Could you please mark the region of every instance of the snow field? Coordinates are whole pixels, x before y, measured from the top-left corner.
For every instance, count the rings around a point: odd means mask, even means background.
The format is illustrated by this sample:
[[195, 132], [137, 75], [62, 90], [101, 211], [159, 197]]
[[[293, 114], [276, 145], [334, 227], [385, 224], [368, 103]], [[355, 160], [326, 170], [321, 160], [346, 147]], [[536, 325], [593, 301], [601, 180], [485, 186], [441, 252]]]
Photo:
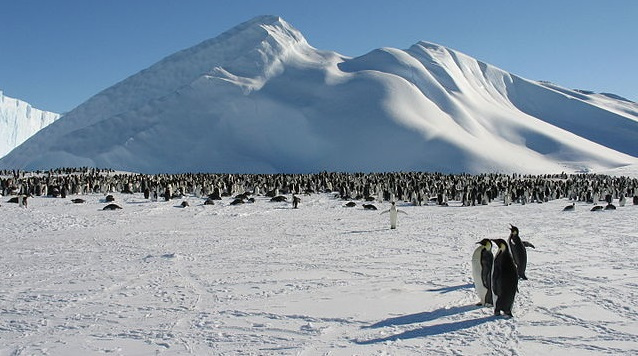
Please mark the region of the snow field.
[[[86, 195], [86, 204], [72, 204], [69, 199], [31, 198], [27, 210], [8, 203], [0, 202], [2, 241], [0, 260], [5, 276], [0, 287], [0, 354], [212, 354], [292, 354], [296, 355], [409, 354], [630, 354], [638, 351], [637, 264], [633, 255], [638, 235], [634, 227], [638, 206], [619, 207], [616, 211], [590, 212], [591, 204], [577, 203], [575, 212], [563, 213], [564, 199], [543, 204], [502, 206], [500, 202], [478, 207], [399, 206], [409, 215], [400, 215], [397, 230], [389, 230], [389, 216], [378, 214], [390, 205], [376, 202], [379, 212], [343, 207], [344, 202], [324, 193], [301, 197], [300, 209], [294, 210], [289, 203], [272, 203], [260, 196], [255, 203], [229, 207], [230, 197], [209, 207], [196, 197], [187, 197], [191, 207], [179, 208], [180, 200], [149, 202], [140, 195], [114, 194], [122, 210], [104, 212], [102, 195]], [[534, 243], [536, 250], [528, 249], [528, 281], [520, 281], [512, 319], [492, 316], [492, 308], [477, 307], [471, 276], [471, 254], [480, 238], [507, 238], [510, 223], [519, 227], [522, 239]]]

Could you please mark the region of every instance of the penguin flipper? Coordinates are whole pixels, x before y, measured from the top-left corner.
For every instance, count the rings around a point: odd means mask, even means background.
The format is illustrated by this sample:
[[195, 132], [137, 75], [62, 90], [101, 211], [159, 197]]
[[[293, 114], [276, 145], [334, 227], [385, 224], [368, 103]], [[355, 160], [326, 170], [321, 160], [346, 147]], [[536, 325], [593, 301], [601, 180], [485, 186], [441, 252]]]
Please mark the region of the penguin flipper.
[[389, 213], [390, 210], [386, 210], [380, 213], [380, 215], [382, 215], [386, 213]]
[[408, 215], [405, 211], [401, 210], [397, 210], [397, 212], [402, 213], [406, 215]]
[[531, 247], [531, 248], [535, 249], [535, 246], [531, 243], [527, 241], [522, 241], [523, 245], [527, 247]]

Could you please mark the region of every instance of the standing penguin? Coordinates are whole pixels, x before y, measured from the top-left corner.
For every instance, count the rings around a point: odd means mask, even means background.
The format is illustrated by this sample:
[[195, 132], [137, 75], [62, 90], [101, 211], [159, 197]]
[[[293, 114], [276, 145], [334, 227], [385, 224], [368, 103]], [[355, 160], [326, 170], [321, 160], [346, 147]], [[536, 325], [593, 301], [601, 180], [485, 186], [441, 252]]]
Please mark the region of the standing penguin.
[[474, 250], [472, 257], [472, 273], [476, 292], [480, 299], [480, 303], [477, 305], [493, 305], [491, 276], [492, 272], [494, 258], [491, 250], [492, 244], [489, 239], [484, 239], [476, 243], [480, 245]]
[[381, 214], [388, 213], [389, 211], [390, 215], [390, 219], [391, 229], [396, 229], [397, 223], [397, 216], [399, 212], [407, 215], [407, 213], [401, 210], [397, 209], [396, 205], [394, 201], [392, 201], [390, 209], [382, 212]]
[[511, 225], [511, 232], [508, 241], [511, 254], [520, 278], [526, 280], [528, 279], [525, 274], [526, 267], [527, 261], [527, 253], [525, 245], [519, 236], [519, 231], [517, 227]]
[[507, 315], [512, 317], [512, 308], [517, 290], [518, 281], [517, 268], [508, 249], [508, 245], [506, 241], [502, 239], [493, 240], [498, 248], [498, 251], [494, 259], [492, 271], [492, 284], [493, 300], [495, 308], [494, 315], [500, 315], [501, 310]]

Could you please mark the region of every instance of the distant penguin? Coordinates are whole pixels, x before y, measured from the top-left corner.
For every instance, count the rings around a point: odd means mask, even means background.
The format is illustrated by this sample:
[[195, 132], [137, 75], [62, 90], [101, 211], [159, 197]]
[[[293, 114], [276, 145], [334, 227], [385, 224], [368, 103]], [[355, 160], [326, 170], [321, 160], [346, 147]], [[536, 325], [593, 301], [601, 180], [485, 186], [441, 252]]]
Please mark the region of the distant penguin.
[[233, 200], [230, 204], [231, 205], [237, 205], [244, 204], [244, 200], [239, 198], [237, 198]]
[[122, 209], [121, 207], [116, 204], [112, 203], [104, 207], [102, 210], [113, 210]]
[[212, 194], [209, 195], [209, 198], [212, 200], [222, 200], [221, 195], [221, 191], [219, 187], [215, 187]]
[[619, 205], [620, 207], [624, 207], [626, 203], [626, 199], [624, 194], [621, 194], [619, 200]]
[[604, 208], [604, 210], [616, 210], [616, 206], [611, 203], [608, 203]]
[[189, 206], [189, 203], [186, 201], [182, 201], [180, 205], [183, 208], [185, 208]]
[[204, 205], [215, 205], [214, 200], [210, 198], [208, 198], [204, 203]]
[[77, 199], [72, 199], [71, 201], [76, 204], [85, 203], [85, 200], [84, 199], [76, 198]]
[[511, 225], [510, 231], [510, 235], [508, 240], [510, 251], [518, 273], [518, 275], [521, 279], [526, 280], [528, 279], [525, 274], [526, 267], [527, 261], [527, 252], [524, 244], [519, 235], [519, 231], [517, 227]]
[[115, 201], [115, 199], [113, 195], [107, 195], [105, 199], [106, 202], [111, 202]]
[[517, 268], [508, 249], [508, 245], [506, 241], [502, 239], [493, 240], [498, 248], [498, 251], [494, 259], [492, 271], [492, 287], [494, 307], [494, 315], [500, 315], [501, 310], [507, 315], [512, 317], [512, 308], [517, 290], [518, 282]]
[[571, 203], [573, 204], [564, 207], [563, 210], [564, 211], [574, 211], [575, 209], [575, 203]]
[[299, 202], [300, 204], [301, 199], [299, 198], [294, 194], [293, 193], [292, 199], [293, 199], [292, 203], [293, 205], [293, 209], [297, 209], [298, 207]]
[[633, 197], [633, 205], [638, 205], [638, 195], [637, 195]]
[[354, 202], [349, 202], [347, 203], [346, 203], [344, 207], [355, 207], [356, 205], [356, 203]]
[[287, 199], [286, 197], [282, 195], [277, 195], [279, 196], [272, 197], [270, 200], [270, 202], [283, 202], [287, 201]]
[[376, 206], [372, 204], [363, 204], [364, 211], [365, 210], [377, 210]]
[[601, 211], [605, 208], [603, 206], [597, 205], [593, 207], [592, 208], [590, 211]]
[[393, 201], [391, 205], [390, 209], [387, 210], [382, 212], [381, 214], [390, 213], [390, 221], [391, 229], [396, 229], [397, 225], [398, 214], [399, 212], [407, 215], [407, 213], [401, 210], [397, 209], [395, 202]]
[[491, 250], [492, 244], [489, 239], [484, 239], [478, 243], [479, 245], [474, 251], [472, 257], [472, 272], [476, 293], [478, 294], [480, 301], [478, 305], [492, 305], [493, 303], [491, 284], [491, 276], [494, 257]]

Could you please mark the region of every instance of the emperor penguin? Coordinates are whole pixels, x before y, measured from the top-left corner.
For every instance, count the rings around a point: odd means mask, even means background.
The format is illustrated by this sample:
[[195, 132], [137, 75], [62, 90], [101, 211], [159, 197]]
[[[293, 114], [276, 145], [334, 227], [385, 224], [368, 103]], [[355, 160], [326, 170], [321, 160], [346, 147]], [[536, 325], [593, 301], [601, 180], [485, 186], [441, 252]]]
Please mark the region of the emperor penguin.
[[382, 212], [381, 214], [390, 213], [390, 221], [391, 229], [396, 229], [397, 223], [397, 217], [398, 213], [402, 213], [407, 215], [407, 213], [401, 210], [397, 209], [396, 205], [394, 201], [392, 201], [390, 209]]
[[527, 253], [525, 245], [527, 245], [520, 239], [518, 227], [511, 225], [510, 231], [511, 231], [508, 241], [511, 254], [520, 278], [526, 280], [528, 279], [525, 274], [526, 267], [527, 261]]
[[484, 239], [476, 243], [479, 245], [474, 251], [472, 257], [472, 273], [476, 292], [481, 300], [477, 305], [493, 305], [493, 301], [491, 283], [491, 277], [494, 257], [491, 250], [492, 244], [489, 239]]
[[501, 310], [507, 315], [512, 317], [512, 308], [517, 290], [518, 282], [517, 268], [508, 249], [508, 245], [506, 241], [502, 239], [492, 240], [499, 249], [494, 259], [491, 277], [492, 277], [492, 288], [494, 307], [494, 315], [500, 315]]

